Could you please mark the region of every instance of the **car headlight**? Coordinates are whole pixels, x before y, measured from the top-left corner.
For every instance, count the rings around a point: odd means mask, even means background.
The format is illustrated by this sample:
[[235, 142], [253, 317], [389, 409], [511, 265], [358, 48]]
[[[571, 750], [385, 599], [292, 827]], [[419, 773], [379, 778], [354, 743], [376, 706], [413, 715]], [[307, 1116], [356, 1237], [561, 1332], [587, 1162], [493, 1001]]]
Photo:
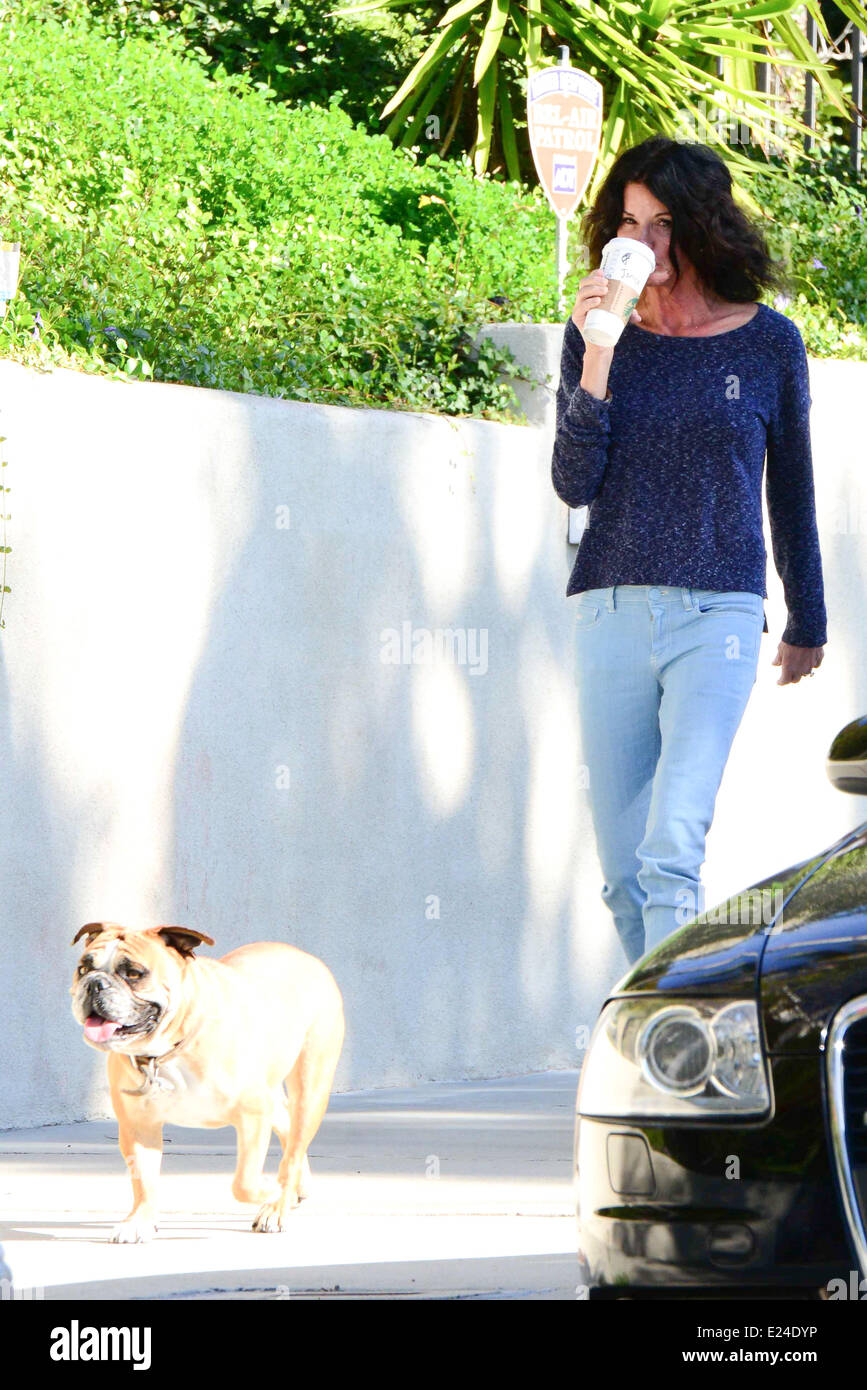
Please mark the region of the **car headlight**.
[[699, 1118], [707, 1116], [762, 1115], [770, 1111], [770, 1096], [756, 1001], [728, 1001], [687, 1000], [676, 1003], [647, 996], [614, 1000], [607, 1004], [596, 1024], [582, 1071], [578, 1099], [579, 1115], [603, 1118]]

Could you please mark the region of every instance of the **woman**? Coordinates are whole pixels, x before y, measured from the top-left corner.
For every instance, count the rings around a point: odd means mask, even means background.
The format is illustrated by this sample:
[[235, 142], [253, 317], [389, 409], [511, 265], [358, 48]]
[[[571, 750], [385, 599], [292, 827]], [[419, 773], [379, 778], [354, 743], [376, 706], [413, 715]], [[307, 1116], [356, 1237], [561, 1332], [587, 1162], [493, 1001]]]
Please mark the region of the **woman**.
[[582, 226], [592, 265], [599, 265], [603, 244], [618, 235], [648, 244], [656, 256], [655, 268], [615, 348], [587, 344], [581, 335], [586, 315], [601, 300], [606, 283], [599, 268], [584, 277], [564, 332], [552, 473], [555, 491], [569, 506], [590, 506], [586, 526], [566, 592], [575, 598], [577, 688], [593, 821], [605, 883], [602, 892], [630, 964], [705, 908], [700, 873], [715, 801], [732, 742], [756, 679], [766, 595], [761, 486], [767, 452], [766, 492], [775, 564], [782, 581], [789, 616], [773, 664], [782, 667], [778, 684], [796, 683], [820, 665], [827, 636], [822, 569], [816, 525], [809, 427], [809, 382], [804, 344], [795, 323], [759, 300], [762, 290], [781, 283], [762, 236], [733, 201], [730, 175], [722, 159], [708, 147], [654, 136], [616, 160]]

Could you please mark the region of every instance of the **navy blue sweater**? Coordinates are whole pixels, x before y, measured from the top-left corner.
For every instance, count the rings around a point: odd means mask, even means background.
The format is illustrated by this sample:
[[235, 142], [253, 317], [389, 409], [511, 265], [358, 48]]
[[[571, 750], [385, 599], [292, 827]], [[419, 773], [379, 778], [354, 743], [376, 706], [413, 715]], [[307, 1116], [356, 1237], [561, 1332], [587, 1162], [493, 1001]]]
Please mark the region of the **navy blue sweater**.
[[590, 506], [566, 594], [620, 584], [657, 584], [752, 592], [767, 598], [761, 494], [764, 461], [767, 453], [766, 494], [774, 560], [783, 585], [788, 617], [782, 640], [796, 646], [822, 646], [827, 640], [822, 567], [816, 523], [809, 423], [811, 401], [806, 353], [798, 327], [784, 315], [760, 302], [756, 316], [736, 329], [706, 337], [668, 337], [628, 323], [613, 353], [606, 401], [601, 401], [580, 387], [585, 343], [570, 316], [564, 330], [551, 477], [558, 496], [571, 507]]

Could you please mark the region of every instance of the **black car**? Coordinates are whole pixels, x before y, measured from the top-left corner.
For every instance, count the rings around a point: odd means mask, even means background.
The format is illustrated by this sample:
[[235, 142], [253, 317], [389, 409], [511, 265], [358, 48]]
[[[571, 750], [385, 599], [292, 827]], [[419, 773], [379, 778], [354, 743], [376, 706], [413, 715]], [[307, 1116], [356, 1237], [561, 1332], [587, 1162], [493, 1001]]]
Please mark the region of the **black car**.
[[[675, 1296], [867, 1298], [867, 822], [818, 855], [759, 882], [694, 919], [641, 959], [617, 985], [600, 1013], [582, 1068], [577, 1101], [575, 1159], [581, 1276], [590, 1298], [650, 1295]], [[867, 796], [867, 718], [843, 728], [832, 744], [826, 767], [838, 788]]]

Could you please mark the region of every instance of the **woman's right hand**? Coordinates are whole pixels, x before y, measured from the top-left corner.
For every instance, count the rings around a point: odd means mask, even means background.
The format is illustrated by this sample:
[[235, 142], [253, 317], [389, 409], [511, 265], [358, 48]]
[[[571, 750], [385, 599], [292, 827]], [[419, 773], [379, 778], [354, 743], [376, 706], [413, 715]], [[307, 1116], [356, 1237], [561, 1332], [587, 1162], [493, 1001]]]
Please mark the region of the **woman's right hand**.
[[[588, 312], [602, 302], [608, 287], [608, 280], [603, 274], [601, 268], [596, 268], [580, 281], [576, 299], [571, 316], [573, 322], [582, 334]], [[585, 337], [585, 348], [605, 353], [613, 353], [613, 347], [601, 347], [587, 342]], [[629, 321], [640, 322], [641, 316], [634, 309]]]

